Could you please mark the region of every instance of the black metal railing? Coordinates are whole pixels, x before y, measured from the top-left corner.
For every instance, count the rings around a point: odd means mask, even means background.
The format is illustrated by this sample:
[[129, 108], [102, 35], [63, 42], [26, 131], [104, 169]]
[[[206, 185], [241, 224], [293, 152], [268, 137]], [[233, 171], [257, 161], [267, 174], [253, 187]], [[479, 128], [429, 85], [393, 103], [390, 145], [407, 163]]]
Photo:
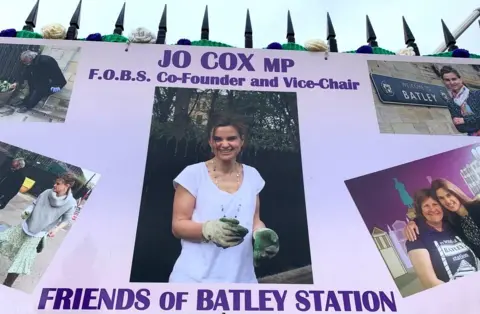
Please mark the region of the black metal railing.
[[16, 45], [0, 44], [0, 81], [19, 82], [23, 74], [24, 69], [25, 71], [25, 67], [20, 60], [20, 56], [23, 51], [29, 50], [39, 52], [41, 47], [38, 45]]
[[[65, 40], [77, 40], [78, 32], [80, 28], [80, 21], [82, 1], [80, 0], [70, 21]], [[337, 38], [333, 25], [332, 20], [329, 13], [327, 13], [327, 30], [326, 39], [329, 45], [329, 52], [338, 52]], [[402, 17], [405, 45], [412, 48], [417, 56], [420, 56], [420, 52], [414, 36], [404, 17]], [[165, 5], [158, 28], [156, 44], [165, 44], [167, 29], [167, 6]], [[244, 34], [245, 42], [244, 48], [253, 48], [253, 30], [249, 12], [247, 9], [246, 18], [246, 22]], [[33, 31], [36, 26], [36, 22], [39, 9], [40, 0], [37, 1], [27, 18], [23, 30]], [[371, 22], [367, 14], [366, 19], [366, 43], [372, 47], [377, 47], [379, 46], [375, 32]], [[452, 51], [458, 48], [456, 45], [456, 40], [443, 20], [441, 20], [445, 43], [448, 51]], [[122, 35], [124, 31], [124, 24], [126, 8], [126, 4], [124, 3], [116, 21], [113, 33], [115, 34]], [[208, 5], [205, 10], [201, 28], [200, 38], [204, 40], [209, 40], [209, 28]], [[287, 16], [287, 27], [286, 38], [288, 43], [295, 43], [295, 34], [292, 20], [289, 10]]]

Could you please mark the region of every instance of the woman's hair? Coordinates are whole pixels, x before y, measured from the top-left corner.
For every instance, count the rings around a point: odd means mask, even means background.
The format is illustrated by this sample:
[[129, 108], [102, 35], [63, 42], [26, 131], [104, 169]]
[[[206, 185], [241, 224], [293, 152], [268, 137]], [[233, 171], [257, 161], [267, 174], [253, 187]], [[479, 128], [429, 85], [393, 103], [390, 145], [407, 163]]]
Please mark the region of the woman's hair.
[[23, 59], [27, 59], [32, 60], [37, 57], [38, 53], [33, 51], [27, 50], [21, 53], [20, 57], [23, 61]]
[[415, 193], [413, 198], [414, 202], [414, 207], [417, 214], [417, 217], [420, 217], [424, 219], [422, 220], [426, 220], [422, 210], [422, 205], [427, 199], [431, 198], [435, 200], [436, 200], [434, 193], [431, 189], [424, 188], [426, 189], [421, 189], [419, 190]]
[[436, 193], [437, 190], [442, 188], [446, 190], [450, 193], [454, 195], [460, 202], [463, 205], [467, 204], [472, 202], [473, 200], [468, 196], [457, 186], [451, 182], [445, 179], [441, 178], [432, 181], [431, 186], [432, 191], [435, 195], [434, 197], [437, 201], [438, 199]]
[[443, 79], [443, 76], [446, 74], [451, 73], [455, 74], [458, 78], [461, 78], [461, 76], [459, 72], [457, 70], [450, 66], [445, 66], [441, 68], [440, 73], [441, 78]]
[[24, 158], [19, 158], [21, 157], [17, 158], [16, 158], [12, 160], [12, 164], [13, 162], [17, 162], [19, 166], [19, 168], [24, 168], [26, 164]]
[[208, 122], [207, 129], [209, 139], [212, 138], [217, 128], [220, 127], [231, 126], [235, 128], [239, 134], [241, 139], [245, 141], [247, 131], [247, 127], [240, 116], [234, 114], [230, 114], [222, 111], [216, 112], [212, 114]]
[[57, 180], [59, 180], [63, 181], [63, 183], [70, 186], [68, 190], [69, 192], [74, 185], [76, 181], [76, 177], [73, 173], [69, 172], [67, 172], [57, 177]]
[[[431, 185], [431, 189], [434, 196], [435, 200], [439, 201], [436, 193], [438, 189], [442, 188], [446, 190], [453, 195], [459, 200], [460, 204], [464, 206], [468, 210], [470, 204], [478, 203], [478, 201], [474, 200], [468, 196], [457, 186], [451, 182], [445, 179], [441, 178], [432, 181]], [[459, 221], [459, 216], [445, 209], [440, 202], [439, 203], [442, 207], [444, 213], [444, 217], [453, 225], [458, 225]]]

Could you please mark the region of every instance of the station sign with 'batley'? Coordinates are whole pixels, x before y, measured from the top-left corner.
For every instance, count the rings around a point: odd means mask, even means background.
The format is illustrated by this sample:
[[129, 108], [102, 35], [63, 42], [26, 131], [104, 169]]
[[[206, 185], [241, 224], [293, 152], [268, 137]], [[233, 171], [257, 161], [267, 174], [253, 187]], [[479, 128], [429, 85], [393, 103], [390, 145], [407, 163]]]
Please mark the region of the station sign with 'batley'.
[[381, 102], [387, 104], [400, 104], [422, 106], [443, 107], [447, 107], [448, 103], [451, 99], [446, 88], [442, 86], [413, 81], [375, 74], [371, 74], [371, 78]]

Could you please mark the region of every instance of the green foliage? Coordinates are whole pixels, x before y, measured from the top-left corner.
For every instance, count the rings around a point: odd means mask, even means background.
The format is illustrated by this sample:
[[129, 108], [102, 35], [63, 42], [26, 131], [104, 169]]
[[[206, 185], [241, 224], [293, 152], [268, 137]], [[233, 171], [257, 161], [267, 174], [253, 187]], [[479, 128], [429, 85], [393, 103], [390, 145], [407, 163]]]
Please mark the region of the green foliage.
[[12, 84], [7, 81], [0, 81], [0, 93], [8, 92], [13, 90], [12, 85], [14, 84]]
[[208, 137], [207, 125], [209, 118], [214, 112], [222, 111], [242, 116], [248, 128], [248, 132], [246, 141], [248, 146], [257, 150], [299, 151], [298, 115], [296, 93], [261, 92], [256, 91], [215, 90], [209, 89], [204, 90], [176, 88], [156, 87], [151, 129], [151, 137], [158, 139], [164, 138], [177, 141], [186, 140], [190, 141], [195, 140], [198, 144], [207, 143]]

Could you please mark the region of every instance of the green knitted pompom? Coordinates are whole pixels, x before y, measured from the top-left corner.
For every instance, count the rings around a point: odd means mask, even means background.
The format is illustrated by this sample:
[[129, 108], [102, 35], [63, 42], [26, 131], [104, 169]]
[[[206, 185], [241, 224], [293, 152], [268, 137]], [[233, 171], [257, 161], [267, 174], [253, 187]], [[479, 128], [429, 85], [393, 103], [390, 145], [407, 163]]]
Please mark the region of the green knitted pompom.
[[[391, 55], [397, 55], [394, 52], [387, 50], [383, 48], [377, 47], [372, 47], [373, 53], [374, 54]], [[357, 53], [356, 50], [352, 50], [350, 51], [346, 51], [342, 53]]]
[[198, 46], [215, 47], [223, 47], [234, 48], [233, 46], [229, 45], [219, 42], [207, 40], [200, 40], [196, 41], [192, 41], [191, 44], [193, 46]]
[[306, 51], [306, 49], [302, 46], [298, 44], [294, 43], [285, 43], [287, 44], [282, 44], [282, 50], [287, 50], [302, 51]]
[[130, 40], [126, 37], [121, 35], [115, 34], [109, 34], [111, 35], [106, 35], [102, 36], [102, 41], [107, 42], [128, 43], [127, 42]]
[[432, 54], [426, 55], [424, 56], [440, 57], [450, 57], [451, 59], [452, 55], [452, 52], [440, 52], [442, 53]]
[[17, 32], [16, 37], [19, 38], [23, 38], [38, 39], [42, 39], [43, 37], [42, 35], [38, 33], [25, 30], [21, 30]]
[[[425, 56], [438, 57], [449, 57], [451, 58], [453, 54], [453, 52], [449, 51], [451, 52], [441, 52], [441, 53], [425, 55]], [[470, 57], [468, 58], [476, 58], [474, 59], [480, 58], [480, 55], [474, 54], [470, 54]]]
[[372, 47], [373, 49], [373, 54], [391, 55], [395, 55], [395, 53], [391, 51], [378, 47]]

